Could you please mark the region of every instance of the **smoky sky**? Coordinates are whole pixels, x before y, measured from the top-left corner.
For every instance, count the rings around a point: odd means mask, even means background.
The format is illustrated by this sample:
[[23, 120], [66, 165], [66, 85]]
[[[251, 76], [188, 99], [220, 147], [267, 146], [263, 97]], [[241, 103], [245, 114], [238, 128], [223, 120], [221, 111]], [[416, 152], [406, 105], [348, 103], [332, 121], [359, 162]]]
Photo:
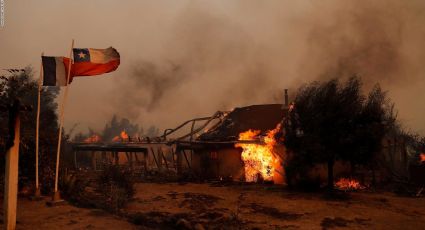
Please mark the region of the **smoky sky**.
[[[161, 128], [173, 127], [192, 117], [212, 115], [216, 110], [229, 110], [235, 107], [263, 103], [282, 103], [283, 89], [289, 88], [292, 97], [298, 87], [308, 82], [333, 78], [345, 78], [356, 75], [362, 78], [366, 91], [378, 82], [395, 103], [399, 117], [406, 128], [424, 134], [425, 128], [424, 115], [425, 61], [425, 13], [425, 1], [339, 1], [335, 0], [315, 1], [134, 1], [125, 2], [111, 1], [44, 1], [36, 3], [26, 3], [35, 6], [24, 8], [25, 3], [8, 3], [6, 7], [6, 26], [0, 29], [0, 67], [13, 67], [31, 64], [37, 72], [39, 68], [39, 54], [43, 51], [53, 55], [67, 55], [71, 38], [75, 38], [77, 47], [105, 48], [113, 45], [121, 54], [121, 65], [117, 71], [103, 76], [77, 79], [72, 84], [65, 117], [65, 127], [69, 129], [77, 122], [80, 130], [84, 131], [89, 127], [100, 130], [113, 113], [127, 118], [143, 126], [155, 125]], [[56, 20], [47, 20], [46, 15]]]

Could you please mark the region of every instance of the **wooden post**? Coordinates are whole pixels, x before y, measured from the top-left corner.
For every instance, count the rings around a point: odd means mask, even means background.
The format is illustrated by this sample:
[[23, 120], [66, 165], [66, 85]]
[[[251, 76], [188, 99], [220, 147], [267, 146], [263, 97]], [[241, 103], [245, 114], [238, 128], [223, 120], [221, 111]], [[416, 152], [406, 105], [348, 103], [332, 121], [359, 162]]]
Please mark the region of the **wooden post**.
[[136, 162], [136, 166], [139, 162], [139, 159], [137, 155], [137, 152], [134, 152], [134, 158]]
[[10, 124], [10, 129], [15, 129], [8, 131], [14, 134], [10, 137], [14, 137], [12, 143], [10, 143], [10, 148], [6, 151], [5, 174], [5, 180], [4, 203], [4, 219], [5, 229], [10, 230], [14, 230], [16, 227], [17, 201], [18, 179], [19, 150], [20, 136], [20, 126], [19, 109], [19, 105], [16, 101], [15, 104], [10, 112], [9, 120]]
[[91, 153], [91, 158], [92, 168], [95, 172], [96, 170], [96, 154], [95, 153], [97, 152], [93, 151]]
[[77, 159], [77, 152], [79, 151], [74, 151], [74, 164], [75, 170], [78, 170]]
[[126, 154], [130, 168], [133, 173], [134, 166], [133, 168], [133, 152], [126, 152]]
[[176, 151], [177, 157], [176, 162], [177, 174], [180, 175], [182, 174], [182, 160], [183, 162], [182, 153], [183, 150], [182, 150], [177, 147], [175, 153]]
[[61, 201], [60, 194], [58, 190], [58, 182], [60, 157], [61, 143], [62, 135], [63, 121], [65, 105], [68, 93], [70, 76], [71, 74], [72, 55], [73, 53], [74, 41], [72, 38], [71, 48], [69, 56], [68, 70], [67, 77], [67, 84], [66, 84], [63, 98], [60, 109], [60, 113], [59, 122], [60, 122], [59, 127], [59, 135], [58, 140], [57, 155], [56, 164], [55, 179], [55, 183], [53, 199], [54, 202], [59, 201]]
[[[41, 192], [39, 186], [39, 130], [40, 110], [41, 92], [42, 88], [43, 70], [43, 65], [41, 60], [39, 77], [38, 84], [38, 97], [37, 106], [36, 135], [36, 140], [35, 163], [35, 167], [36, 171], [35, 174], [36, 178], [35, 187], [35, 192], [34, 196], [37, 198], [41, 196]], [[45, 55], [42, 51], [41, 56]]]
[[120, 152], [114, 152], [115, 165], [119, 165], [119, 158], [118, 153]]
[[148, 163], [147, 165], [148, 157], [148, 150], [146, 149], [143, 153], [143, 157], [144, 163], [143, 161], [145, 172], [146, 175], [148, 171]]

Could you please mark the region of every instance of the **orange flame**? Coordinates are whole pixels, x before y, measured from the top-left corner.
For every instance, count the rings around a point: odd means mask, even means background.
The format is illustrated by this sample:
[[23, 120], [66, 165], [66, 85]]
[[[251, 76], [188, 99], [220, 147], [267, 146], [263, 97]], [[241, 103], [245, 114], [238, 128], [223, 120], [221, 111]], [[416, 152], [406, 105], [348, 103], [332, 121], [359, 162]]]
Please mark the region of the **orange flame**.
[[126, 130], [123, 130], [120, 134], [121, 138], [124, 140], [129, 138], [128, 134], [124, 131]]
[[88, 143], [93, 143], [100, 142], [101, 140], [100, 136], [99, 136], [95, 134], [85, 139], [83, 142]]
[[[280, 166], [280, 160], [274, 153], [274, 148], [277, 142], [275, 138], [275, 134], [280, 130], [280, 123], [276, 128], [267, 132], [267, 135], [264, 139], [265, 145], [260, 144], [246, 143], [239, 143], [235, 144], [235, 147], [241, 147], [243, 150], [241, 157], [244, 163], [245, 174], [245, 178], [247, 182], [255, 182], [262, 178], [269, 181], [273, 180], [276, 168]], [[255, 140], [261, 132], [260, 130], [249, 130], [239, 134], [239, 140]]]
[[121, 132], [119, 136], [115, 136], [112, 140], [114, 142], [124, 141], [129, 139], [129, 137], [125, 130], [121, 131]]
[[239, 136], [239, 140], [253, 140], [262, 132], [259, 130], [253, 130], [249, 129], [248, 131], [240, 133]]
[[365, 187], [360, 184], [357, 180], [348, 178], [340, 178], [335, 184], [336, 187], [341, 190], [355, 190], [364, 189]]
[[425, 163], [425, 153], [421, 153], [420, 156], [420, 161], [421, 163]]

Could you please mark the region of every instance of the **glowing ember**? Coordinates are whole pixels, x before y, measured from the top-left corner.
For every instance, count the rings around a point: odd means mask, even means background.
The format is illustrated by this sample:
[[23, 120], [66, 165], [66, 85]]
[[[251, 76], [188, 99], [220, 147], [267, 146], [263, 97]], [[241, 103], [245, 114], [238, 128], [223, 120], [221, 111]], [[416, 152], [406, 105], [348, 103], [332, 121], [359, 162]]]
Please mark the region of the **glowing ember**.
[[100, 136], [99, 136], [95, 134], [89, 137], [84, 140], [85, 143], [93, 143], [100, 142], [101, 140]]
[[[276, 128], [267, 132], [267, 135], [264, 139], [265, 145], [260, 144], [246, 143], [237, 143], [234, 147], [241, 147], [243, 150], [241, 157], [244, 163], [245, 174], [245, 178], [247, 182], [255, 182], [262, 179], [270, 181], [272, 180], [275, 173], [276, 168], [280, 166], [280, 161], [278, 157], [274, 154], [274, 147], [277, 142], [275, 139], [275, 135], [280, 129], [280, 124]], [[239, 134], [239, 140], [255, 140], [261, 132], [260, 130], [249, 130]]]
[[336, 187], [341, 190], [355, 190], [364, 189], [365, 187], [360, 184], [357, 180], [348, 178], [340, 178], [335, 184]]
[[420, 156], [420, 162], [425, 163], [425, 153], [421, 153]]

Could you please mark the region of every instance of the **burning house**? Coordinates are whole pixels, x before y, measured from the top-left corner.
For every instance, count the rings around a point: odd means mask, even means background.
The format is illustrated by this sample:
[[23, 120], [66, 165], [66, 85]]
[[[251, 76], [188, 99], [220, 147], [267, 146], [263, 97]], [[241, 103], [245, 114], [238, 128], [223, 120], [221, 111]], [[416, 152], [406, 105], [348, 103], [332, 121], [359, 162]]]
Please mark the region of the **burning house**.
[[[258, 182], [267, 181], [279, 184], [285, 182], [285, 175], [284, 166], [292, 156], [286, 153], [282, 137], [284, 132], [285, 124], [290, 108], [288, 101], [287, 91], [285, 91], [285, 104], [262, 104], [236, 108], [230, 111], [219, 111], [208, 117], [195, 118], [184, 122], [173, 129], [166, 129], [161, 136], [154, 138], [131, 137], [124, 131], [110, 140], [102, 140], [98, 135], [93, 135], [81, 143], [73, 143], [75, 169], [82, 165], [78, 155], [88, 155], [90, 159], [86, 160], [85, 166], [94, 169], [101, 169], [103, 164], [115, 164], [125, 166], [145, 174], [151, 171], [173, 173], [180, 175], [190, 175], [201, 180], [217, 179], [252, 182]], [[334, 166], [334, 171], [337, 187], [357, 188], [361, 186], [358, 181], [343, 177], [352, 174], [350, 163], [338, 160]], [[384, 141], [381, 157], [390, 159], [393, 164], [399, 158], [405, 163], [397, 167], [406, 171], [407, 160], [406, 151], [399, 151]], [[322, 183], [327, 182], [327, 164], [316, 163], [307, 171], [308, 179]], [[403, 153], [400, 157], [394, 157], [396, 153]], [[391, 164], [389, 168], [398, 168]], [[424, 162], [425, 155], [421, 155]], [[363, 178], [362, 185], [366, 182]], [[384, 158], [382, 162], [388, 162]], [[297, 180], [297, 176], [291, 179]]]
[[[124, 131], [119, 135], [108, 141], [101, 140], [99, 136], [94, 135], [88, 138], [82, 143], [74, 143], [73, 147], [74, 153], [74, 162], [76, 169], [81, 166], [78, 155], [83, 153], [91, 159], [85, 160], [85, 166], [100, 170], [105, 163], [127, 166], [142, 173], [153, 171], [162, 172], [173, 172], [179, 175], [190, 175], [201, 180], [219, 179], [252, 182], [259, 182], [266, 181], [280, 184], [285, 182], [284, 164], [287, 156], [283, 142], [284, 123], [290, 109], [287, 92], [285, 90], [285, 104], [262, 104], [236, 108], [231, 111], [218, 111], [213, 116], [192, 119], [185, 122], [173, 129], [166, 129], [161, 136], [154, 138], [131, 137]], [[317, 165], [310, 170], [312, 177], [326, 182], [326, 165]], [[341, 166], [338, 162], [335, 166], [337, 175], [339, 171], [349, 171], [345, 165]]]
[[207, 131], [199, 135], [194, 141], [184, 142], [177, 142], [177, 149], [190, 150], [192, 153], [192, 166], [193, 172], [203, 178], [231, 178], [234, 180], [241, 180], [252, 182], [264, 180], [273, 181], [277, 183], [283, 183], [283, 170], [281, 162], [284, 156], [284, 149], [282, 143], [279, 143], [280, 128], [287, 111], [286, 107], [281, 104], [265, 104], [236, 108], [228, 113], [219, 123]]
[[[284, 179], [283, 161], [285, 153], [283, 144], [281, 140], [281, 128], [288, 111], [288, 100], [287, 91], [285, 91], [285, 104], [271, 104], [255, 105], [237, 108], [227, 112], [218, 112], [210, 117], [196, 118], [185, 122], [174, 129], [166, 129], [162, 136], [153, 139], [145, 138], [136, 138], [128, 136], [125, 132], [110, 141], [103, 141], [97, 136], [93, 136], [81, 143], [73, 143], [75, 169], [79, 167], [78, 156], [82, 153], [89, 154], [92, 169], [99, 169], [99, 164], [110, 163], [121, 165], [128, 165], [134, 168], [140, 167], [142, 171], [147, 172], [152, 170], [163, 171], [173, 171], [180, 175], [187, 172], [201, 179], [228, 179], [252, 182], [263, 181], [272, 181], [276, 183], [282, 183]], [[190, 127], [189, 133], [175, 137], [176, 134]]]

